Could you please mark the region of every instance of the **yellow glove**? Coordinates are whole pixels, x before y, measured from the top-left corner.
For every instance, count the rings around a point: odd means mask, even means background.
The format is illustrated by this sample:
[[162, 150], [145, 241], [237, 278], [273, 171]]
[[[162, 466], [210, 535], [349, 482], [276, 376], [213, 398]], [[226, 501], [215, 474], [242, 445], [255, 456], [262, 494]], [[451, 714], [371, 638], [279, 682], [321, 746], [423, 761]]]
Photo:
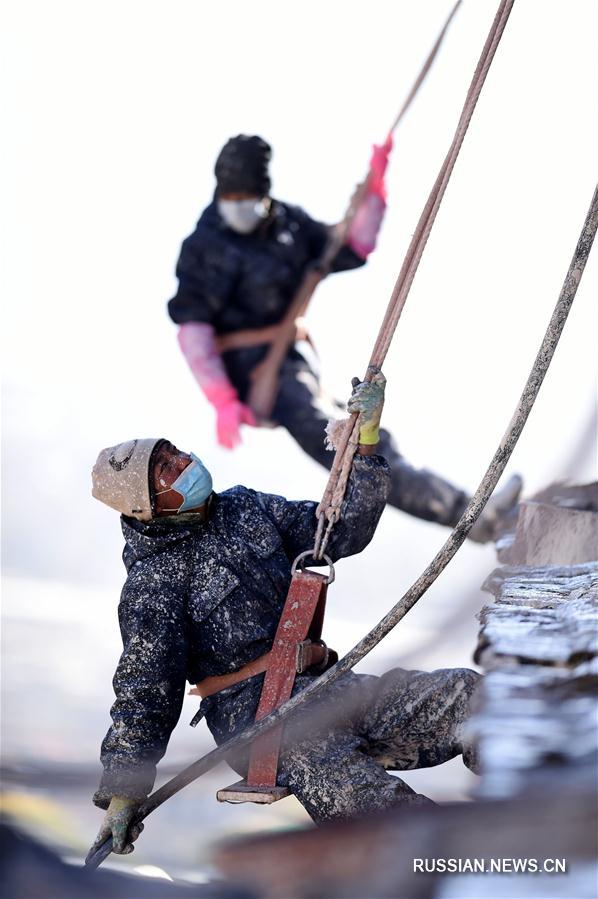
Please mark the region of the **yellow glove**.
[[360, 412], [359, 431], [359, 444], [373, 446], [379, 442], [379, 426], [384, 403], [384, 397], [386, 381], [384, 375], [377, 369], [371, 368], [367, 370], [373, 372], [372, 380], [360, 382], [357, 378], [353, 378], [353, 393], [347, 404], [348, 413]]
[[117, 854], [129, 854], [134, 851], [133, 843], [139, 836], [144, 826], [141, 822], [137, 824], [130, 826], [140, 804], [138, 800], [117, 796], [113, 796], [111, 800], [100, 829], [93, 845], [92, 850], [96, 848], [111, 836], [113, 840], [113, 851]]

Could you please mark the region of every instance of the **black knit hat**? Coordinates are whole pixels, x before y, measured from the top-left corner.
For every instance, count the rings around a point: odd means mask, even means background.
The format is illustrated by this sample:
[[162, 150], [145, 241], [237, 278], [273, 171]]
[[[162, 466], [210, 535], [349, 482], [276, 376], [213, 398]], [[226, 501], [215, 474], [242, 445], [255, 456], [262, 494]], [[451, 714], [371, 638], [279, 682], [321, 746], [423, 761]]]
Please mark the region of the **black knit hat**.
[[228, 140], [222, 149], [216, 161], [215, 168], [215, 173], [217, 181], [217, 191], [219, 195], [243, 191], [260, 197], [267, 196], [270, 190], [271, 183], [267, 167], [271, 157], [271, 146], [258, 136], [249, 136], [241, 134]]

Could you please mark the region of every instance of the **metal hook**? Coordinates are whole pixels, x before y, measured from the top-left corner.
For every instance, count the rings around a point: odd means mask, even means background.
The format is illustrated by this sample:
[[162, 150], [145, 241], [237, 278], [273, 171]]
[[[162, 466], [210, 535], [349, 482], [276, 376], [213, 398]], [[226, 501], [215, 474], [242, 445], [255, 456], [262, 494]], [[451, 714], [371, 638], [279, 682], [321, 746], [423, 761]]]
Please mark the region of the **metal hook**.
[[[292, 563], [291, 574], [293, 577], [298, 570], [304, 570], [305, 566], [298, 563], [307, 558], [310, 557], [317, 561], [314, 554], [314, 550], [309, 550], [298, 555]], [[335, 579], [335, 572], [334, 565], [330, 557], [326, 554], [322, 554], [322, 559], [329, 565], [329, 574], [326, 582], [329, 586]]]

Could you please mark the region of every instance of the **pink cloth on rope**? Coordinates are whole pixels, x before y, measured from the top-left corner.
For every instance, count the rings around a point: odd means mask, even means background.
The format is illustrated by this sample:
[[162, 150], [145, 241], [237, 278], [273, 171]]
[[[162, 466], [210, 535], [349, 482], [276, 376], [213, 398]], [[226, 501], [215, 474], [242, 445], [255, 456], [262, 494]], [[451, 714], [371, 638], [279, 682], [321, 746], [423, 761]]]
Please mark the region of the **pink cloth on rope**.
[[386, 208], [386, 193], [385, 175], [393, 142], [392, 135], [389, 135], [383, 145], [373, 145], [368, 180], [367, 192], [352, 222], [348, 233], [347, 242], [353, 251], [363, 259], [367, 258], [374, 249]]
[[386, 192], [385, 175], [389, 160], [390, 153], [393, 146], [393, 137], [390, 133], [383, 145], [373, 145], [370, 163], [370, 173], [368, 185], [368, 191], [377, 195], [386, 201]]
[[196, 380], [206, 397], [216, 410], [217, 419], [216, 426], [218, 443], [222, 446], [232, 449], [241, 442], [240, 431], [241, 424], [256, 425], [256, 420], [251, 410], [239, 400], [237, 392], [228, 378], [225, 367], [217, 348], [213, 326], [206, 323], [189, 322], [182, 325], [179, 329], [177, 337], [180, 348]]

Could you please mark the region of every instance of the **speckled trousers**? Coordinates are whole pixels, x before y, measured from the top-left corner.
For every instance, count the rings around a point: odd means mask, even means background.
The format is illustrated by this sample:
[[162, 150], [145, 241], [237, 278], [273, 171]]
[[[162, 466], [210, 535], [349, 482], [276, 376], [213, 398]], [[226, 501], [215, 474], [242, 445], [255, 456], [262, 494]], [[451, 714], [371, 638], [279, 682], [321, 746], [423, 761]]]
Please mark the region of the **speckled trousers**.
[[320, 703], [315, 716], [300, 718], [287, 736], [280, 766], [279, 783], [288, 785], [316, 823], [334, 819], [343, 819], [402, 804], [421, 804], [431, 802], [425, 796], [416, 793], [399, 778], [387, 773], [436, 766], [462, 753], [465, 765], [474, 771], [476, 766], [473, 749], [464, 742], [463, 727], [469, 713], [470, 699], [481, 676], [469, 669], [442, 669], [432, 672], [410, 671], [394, 669], [381, 676], [354, 675], [340, 688], [330, 690], [325, 700]]

